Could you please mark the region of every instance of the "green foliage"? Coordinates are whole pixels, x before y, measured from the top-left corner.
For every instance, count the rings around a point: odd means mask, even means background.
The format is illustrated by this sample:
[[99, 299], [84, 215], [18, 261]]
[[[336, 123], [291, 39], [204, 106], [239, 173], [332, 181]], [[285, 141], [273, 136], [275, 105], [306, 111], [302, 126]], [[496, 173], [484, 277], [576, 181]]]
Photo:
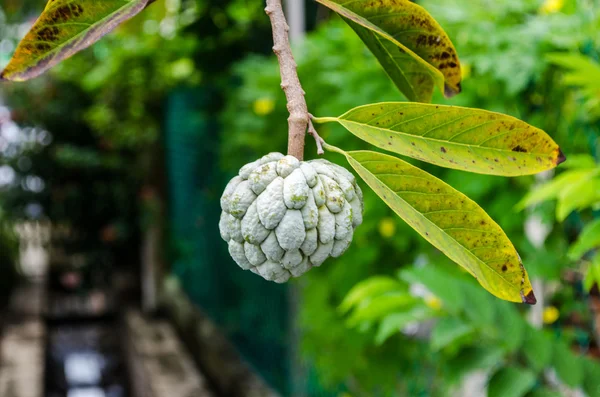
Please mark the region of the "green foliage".
[[[587, 155], [579, 157], [577, 163], [570, 168], [553, 179], [537, 187], [528, 193], [516, 207], [520, 209], [530, 206], [534, 206], [547, 201], [556, 201], [556, 220], [562, 222], [575, 211], [580, 211], [585, 217], [592, 209], [592, 213], [600, 204], [600, 167], [595, 162], [593, 157]], [[570, 247], [567, 253], [568, 257], [571, 261], [580, 261], [587, 267], [583, 286], [589, 291], [600, 281], [600, 255], [596, 252], [600, 245], [600, 220], [593, 219], [584, 226], [576, 240]]]
[[554, 53], [547, 56], [548, 60], [552, 63], [570, 71], [564, 75], [563, 80], [565, 84], [579, 88], [584, 101], [585, 110], [588, 112], [589, 119], [593, 121], [600, 118], [600, 64], [585, 56], [580, 54], [558, 53]]
[[123, 167], [123, 162], [120, 156], [113, 154], [103, 154], [91, 149], [82, 148], [66, 144], [68, 145], [62, 145], [55, 148], [54, 157], [57, 162], [66, 168], [79, 169], [118, 169]]
[[[440, 318], [429, 335], [429, 347], [432, 352], [440, 352], [436, 358], [446, 379], [453, 384], [465, 374], [476, 369], [497, 370], [490, 380], [488, 394], [500, 396], [523, 396], [538, 382], [543, 382], [545, 369], [554, 369], [562, 383], [574, 387], [594, 381], [594, 374], [600, 366], [573, 352], [565, 341], [555, 341], [548, 331], [532, 328], [514, 306], [490, 298], [463, 274], [452, 270], [446, 265], [429, 263], [401, 270], [398, 275], [400, 282], [421, 283], [426, 293], [405, 292], [409, 296], [422, 296], [412, 307], [398, 307], [386, 313], [379, 312], [374, 316], [365, 319], [365, 323], [356, 322], [348, 324], [359, 329], [378, 328], [376, 343], [382, 343], [382, 335], [391, 336], [390, 329], [398, 318], [407, 320], [397, 322], [396, 332], [408, 333], [408, 324], [426, 324], [426, 320], [436, 317]], [[348, 293], [354, 296], [359, 292], [364, 301], [355, 300], [349, 311], [358, 310], [367, 302], [371, 302], [388, 293], [373, 289], [370, 294], [361, 286], [357, 286]], [[431, 316], [407, 318], [416, 312], [415, 308], [428, 309]], [[527, 362], [527, 369], [515, 370], [515, 366]], [[369, 285], [370, 280], [365, 280], [362, 285]]]
[[[196, 68], [191, 57], [197, 45], [196, 39], [189, 36], [167, 38], [155, 31], [142, 29], [143, 26], [151, 26], [171, 17], [159, 8], [158, 4], [136, 19], [137, 25], [134, 32], [122, 30], [97, 44], [93, 49], [60, 65], [53, 71], [59, 80], [80, 84], [83, 89], [92, 99], [92, 103], [85, 111], [83, 116], [98, 137], [106, 141], [109, 147], [131, 149], [145, 147], [155, 142], [159, 136], [161, 128], [162, 110], [167, 92], [181, 84], [194, 85], [201, 81], [201, 75]], [[90, 70], [82, 77], [80, 73], [82, 69]]]
[[517, 367], [505, 367], [493, 375], [488, 386], [488, 397], [520, 397], [525, 395], [535, 384], [535, 375], [526, 369]]
[[559, 342], [554, 346], [553, 351], [552, 366], [556, 371], [559, 378], [567, 385], [572, 387], [576, 387], [582, 384], [585, 374], [583, 369], [584, 361], [578, 356], [573, 353], [567, 344], [563, 342]]
[[577, 241], [570, 247], [569, 252], [569, 257], [575, 260], [580, 259], [585, 254], [592, 249], [600, 247], [600, 218], [586, 225], [579, 236]]

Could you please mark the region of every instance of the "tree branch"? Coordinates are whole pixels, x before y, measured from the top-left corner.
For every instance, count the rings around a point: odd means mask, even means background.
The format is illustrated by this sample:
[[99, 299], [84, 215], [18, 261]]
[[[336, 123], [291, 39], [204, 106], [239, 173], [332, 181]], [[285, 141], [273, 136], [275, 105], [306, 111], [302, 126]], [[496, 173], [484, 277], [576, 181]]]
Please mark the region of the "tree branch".
[[281, 86], [286, 96], [287, 102], [287, 107], [290, 114], [288, 121], [288, 154], [293, 156], [300, 160], [303, 160], [306, 131], [309, 123], [309, 116], [306, 101], [304, 97], [305, 93], [302, 88], [297, 72], [297, 66], [292, 53], [288, 34], [289, 30], [281, 2], [281, 0], [266, 0], [267, 6], [265, 10], [271, 21], [273, 33], [273, 37], [274, 45], [273, 50], [279, 60], [281, 79], [282, 81]]

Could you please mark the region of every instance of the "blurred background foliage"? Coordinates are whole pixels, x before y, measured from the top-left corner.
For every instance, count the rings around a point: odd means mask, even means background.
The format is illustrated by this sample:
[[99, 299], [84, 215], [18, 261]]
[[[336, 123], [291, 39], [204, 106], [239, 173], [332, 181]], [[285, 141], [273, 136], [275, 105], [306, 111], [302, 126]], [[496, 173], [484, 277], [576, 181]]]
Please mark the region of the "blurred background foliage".
[[[218, 296], [237, 310], [211, 312], [266, 378], [284, 392], [301, 387], [307, 395], [342, 396], [466, 396], [469, 388], [488, 385], [488, 396], [569, 396], [578, 391], [594, 397], [600, 394], [600, 341], [599, 260], [600, 146], [600, 5], [597, 0], [421, 1], [452, 37], [463, 64], [463, 94], [446, 101], [438, 92], [433, 101], [509, 113], [547, 131], [561, 146], [569, 160], [554, 173], [509, 179], [468, 173], [419, 164], [478, 202], [507, 231], [535, 283], [538, 306], [530, 308], [497, 301], [403, 223], [373, 194], [365, 189], [365, 218], [348, 253], [294, 282], [301, 293], [297, 317], [300, 356], [306, 364], [300, 386], [290, 386], [295, 364], [276, 362], [295, 349], [289, 343], [284, 291], [238, 274], [221, 247], [212, 249], [220, 279], [232, 277]], [[261, 0], [166, 0], [156, 4], [92, 48], [62, 64], [45, 77], [26, 84], [2, 87], [2, 95], [12, 109], [12, 119], [23, 126], [38, 126], [53, 136], [51, 145], [39, 145], [0, 160], [17, 171], [16, 181], [0, 187], [8, 218], [31, 217], [26, 203], [41, 203], [44, 216], [94, 229], [89, 241], [100, 245], [108, 223], [120, 238], [123, 256], [128, 254], [138, 235], [149, 190], [163, 164], [159, 154], [165, 143], [169, 99], [177, 92], [203, 92], [202, 118], [209, 119], [207, 140], [199, 143], [198, 153], [211, 152], [212, 165], [196, 164], [202, 183], [191, 198], [218, 212], [218, 196], [226, 180], [243, 165], [268, 152], [285, 150], [287, 110]], [[309, 35], [294, 48], [310, 111], [317, 116], [336, 116], [361, 104], [404, 99], [359, 39], [343, 22], [309, 1]], [[17, 22], [37, 14], [40, 2], [6, 1], [0, 27], [1, 63], [24, 30]], [[189, 293], [202, 306], [210, 275], [191, 257], [175, 266]], [[330, 144], [347, 149], [368, 148], [337, 125], [321, 125], [319, 133]], [[39, 176], [46, 187], [38, 192], [24, 189], [21, 180]], [[258, 303], [267, 298], [284, 302], [269, 309], [276, 320], [268, 319]], [[186, 254], [186, 248], [170, 252], [172, 264]], [[306, 158], [316, 157], [314, 143], [308, 138]], [[216, 222], [202, 229], [206, 235], [217, 233]], [[18, 166], [22, 157], [30, 158], [31, 168]], [[341, 156], [328, 154], [327, 159], [343, 164]], [[261, 332], [248, 332], [249, 325]]]

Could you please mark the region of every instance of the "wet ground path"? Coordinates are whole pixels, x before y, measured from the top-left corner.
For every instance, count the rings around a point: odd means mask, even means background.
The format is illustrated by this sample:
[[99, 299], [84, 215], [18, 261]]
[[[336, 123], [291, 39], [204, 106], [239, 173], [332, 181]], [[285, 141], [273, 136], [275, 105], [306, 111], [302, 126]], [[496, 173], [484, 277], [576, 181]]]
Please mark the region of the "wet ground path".
[[0, 313], [0, 397], [218, 397], [206, 378], [196, 365], [190, 353], [183, 344], [173, 326], [166, 319], [145, 317], [134, 307], [118, 304], [119, 300], [112, 297], [110, 293], [97, 290], [87, 293], [77, 294], [51, 291], [43, 284], [34, 284], [21, 287], [15, 291], [8, 310]]

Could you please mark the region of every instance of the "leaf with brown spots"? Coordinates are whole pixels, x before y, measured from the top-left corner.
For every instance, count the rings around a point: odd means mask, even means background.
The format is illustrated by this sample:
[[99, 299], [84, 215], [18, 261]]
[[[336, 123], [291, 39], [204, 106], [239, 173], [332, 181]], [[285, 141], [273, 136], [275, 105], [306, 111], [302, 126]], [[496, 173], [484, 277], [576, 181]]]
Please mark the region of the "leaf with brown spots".
[[371, 0], [359, 1], [337, 0], [316, 0], [340, 15], [356, 32], [375, 56], [401, 92], [411, 101], [431, 102], [434, 86], [438, 86], [448, 98], [461, 92], [461, 68], [457, 53], [452, 42], [443, 29], [427, 11], [420, 6], [407, 0]]
[[494, 295], [504, 300], [534, 304], [535, 299], [529, 278], [514, 247], [504, 232], [483, 209], [467, 197], [444, 182], [422, 170], [400, 159], [380, 153], [365, 151], [344, 152], [340, 149], [326, 145], [326, 149], [338, 152], [345, 156], [352, 167], [377, 195], [408, 224], [430, 243], [473, 275], [483, 287]]
[[7, 67], [0, 75], [0, 80], [23, 81], [36, 77], [65, 59], [88, 47], [115, 28], [121, 23], [136, 15], [146, 7], [148, 0], [50, 0], [42, 14], [18, 46], [14, 55]]
[[543, 131], [513, 117], [483, 110], [458, 107], [404, 102], [389, 102], [362, 106], [351, 110], [337, 118], [314, 119], [318, 122], [337, 121], [356, 136], [380, 148], [444, 167], [485, 174], [508, 176], [528, 175], [551, 169], [566, 160], [557, 144]]

